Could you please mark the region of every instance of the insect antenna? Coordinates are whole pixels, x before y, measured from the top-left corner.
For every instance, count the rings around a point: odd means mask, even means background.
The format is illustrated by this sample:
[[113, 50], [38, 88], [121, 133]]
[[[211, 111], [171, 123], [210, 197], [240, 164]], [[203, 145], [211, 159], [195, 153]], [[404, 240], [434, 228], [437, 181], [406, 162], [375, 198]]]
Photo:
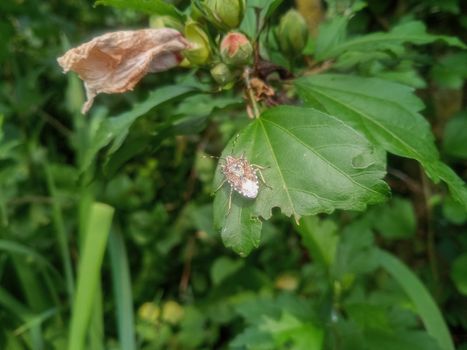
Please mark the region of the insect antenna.
[[226, 161], [226, 158], [217, 156], [208, 155], [204, 155], [201, 157], [206, 158], [208, 158], [221, 160]]

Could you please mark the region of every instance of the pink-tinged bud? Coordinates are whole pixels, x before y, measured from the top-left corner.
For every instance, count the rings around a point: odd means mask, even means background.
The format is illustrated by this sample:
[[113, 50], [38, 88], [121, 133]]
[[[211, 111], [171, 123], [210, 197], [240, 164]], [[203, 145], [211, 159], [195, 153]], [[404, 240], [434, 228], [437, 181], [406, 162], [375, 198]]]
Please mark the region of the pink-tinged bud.
[[248, 64], [251, 60], [253, 55], [253, 48], [248, 38], [244, 34], [237, 32], [229, 32], [223, 39], [221, 43], [221, 56], [224, 62], [229, 65], [244, 65]]

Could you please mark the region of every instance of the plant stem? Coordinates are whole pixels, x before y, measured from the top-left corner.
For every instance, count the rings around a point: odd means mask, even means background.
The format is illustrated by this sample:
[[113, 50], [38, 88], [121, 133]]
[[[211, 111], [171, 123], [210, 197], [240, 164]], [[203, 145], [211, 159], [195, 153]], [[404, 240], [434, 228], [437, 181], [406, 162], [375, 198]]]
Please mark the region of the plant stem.
[[67, 289], [70, 304], [72, 304], [74, 295], [74, 279], [68, 242], [63, 217], [58, 198], [54, 180], [50, 170], [50, 165], [46, 162], [44, 167], [48, 189], [49, 192], [52, 198], [52, 212], [56, 235], [57, 240], [60, 248], [60, 252], [63, 265]]
[[260, 114], [258, 104], [253, 93], [253, 90], [251, 86], [250, 79], [250, 68], [246, 67], [244, 71], [243, 76], [244, 77], [247, 94], [252, 106], [254, 115], [255, 118], [259, 118]]

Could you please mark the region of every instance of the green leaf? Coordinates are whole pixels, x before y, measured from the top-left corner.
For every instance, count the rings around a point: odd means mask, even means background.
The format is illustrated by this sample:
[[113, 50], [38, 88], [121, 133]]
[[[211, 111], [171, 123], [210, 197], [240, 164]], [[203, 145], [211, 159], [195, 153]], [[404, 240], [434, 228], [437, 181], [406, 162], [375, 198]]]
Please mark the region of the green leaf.
[[[214, 221], [216, 228], [221, 230], [221, 234], [225, 244], [238, 252], [245, 254], [258, 245], [261, 226], [258, 216], [269, 220], [273, 208], [278, 207], [287, 216], [293, 216], [298, 221], [301, 216], [325, 212], [329, 213], [336, 209], [353, 210], [363, 210], [368, 204], [379, 202], [385, 199], [389, 189], [382, 179], [385, 173], [384, 158], [362, 135], [336, 118], [311, 108], [283, 106], [268, 110], [246, 128], [228, 144], [223, 153], [223, 157], [230, 155], [238, 157], [243, 154], [250, 163], [265, 167], [259, 174], [264, 176], [267, 186], [261, 183], [258, 197], [254, 200], [244, 199], [237, 193], [232, 193], [232, 206], [229, 213], [228, 208], [230, 186], [225, 183], [217, 193], [214, 203]], [[217, 169], [213, 188], [218, 188], [225, 179], [220, 169], [221, 160]]]
[[296, 228], [302, 237], [303, 242], [314, 260], [318, 260], [329, 267], [333, 265], [337, 248], [338, 247], [339, 237], [337, 233], [338, 228], [334, 221], [328, 220], [321, 220], [316, 216], [307, 216], [302, 219]]
[[371, 215], [374, 226], [382, 236], [388, 239], [398, 239], [409, 238], [415, 234], [416, 226], [416, 219], [414, 209], [411, 202], [406, 199], [396, 197], [391, 199], [391, 201], [380, 206], [373, 208]]
[[444, 57], [440, 60], [440, 62], [434, 65], [431, 71], [431, 76], [436, 83], [440, 86], [444, 88], [453, 89], [461, 89], [463, 85], [465, 79], [467, 79], [467, 65], [464, 63], [467, 62], [467, 52], [461, 52], [459, 53], [451, 54]]
[[445, 164], [440, 161], [429, 123], [418, 112], [423, 108], [423, 104], [413, 93], [412, 88], [396, 83], [374, 78], [366, 78], [348, 75], [324, 74], [299, 79], [295, 82], [299, 93], [306, 104], [316, 107], [333, 115], [363, 132], [374, 142], [393, 154], [418, 160], [435, 183], [441, 180], [447, 183], [454, 198], [460, 202], [467, 208], [467, 190], [463, 181]]
[[[251, 38], [255, 38], [257, 34], [257, 29], [262, 27], [268, 19], [274, 12], [277, 8], [284, 0], [248, 0], [244, 17], [242, 22], [240, 26], [241, 31], [248, 35]], [[259, 15], [257, 11], [257, 10], [259, 9]]]
[[[422, 22], [416, 21], [412, 21], [395, 26], [390, 32], [379, 32], [354, 38], [347, 40], [337, 40], [334, 45], [327, 45], [318, 50], [316, 58], [320, 60], [335, 58], [346, 52], [354, 51], [363, 52], [388, 51], [398, 55], [404, 52], [404, 44], [410, 44], [419, 45], [428, 44], [437, 41], [441, 41], [448, 45], [461, 48], [467, 48], [467, 47], [462, 41], [455, 37], [439, 35], [433, 35], [426, 32], [426, 25]], [[341, 27], [346, 24], [344, 23], [338, 26], [338, 21], [334, 20], [335, 24], [331, 27], [338, 33], [342, 33], [345, 30]], [[324, 33], [329, 36], [330, 29]]]
[[234, 260], [228, 257], [222, 256], [216, 260], [213, 264], [211, 268], [211, 279], [214, 285], [219, 285], [225, 279], [239, 270], [245, 263], [241, 260]]
[[379, 261], [381, 265], [400, 285], [410, 299], [421, 318], [424, 325], [428, 333], [435, 339], [443, 350], [454, 350], [454, 346], [447, 326], [437, 305], [427, 290], [414, 273], [407, 268], [398, 258], [385, 251], [377, 250]]
[[467, 254], [464, 254], [456, 258], [452, 265], [451, 270], [451, 277], [455, 284], [459, 292], [464, 295], [467, 295]]
[[115, 117], [107, 118], [95, 127], [97, 128], [91, 137], [90, 144], [86, 149], [80, 168], [81, 171], [88, 169], [98, 151], [104, 147], [112, 143], [111, 147], [108, 152], [108, 156], [118, 150], [126, 138], [130, 127], [138, 118], [144, 115], [160, 104], [185, 95], [193, 91], [193, 87], [179, 85], [158, 88], [150, 93], [144, 102], [137, 104], [129, 111], [123, 113]]
[[467, 212], [464, 208], [459, 202], [454, 200], [451, 196], [445, 196], [442, 209], [444, 217], [451, 223], [457, 225], [461, 225], [467, 222]]
[[[348, 17], [342, 16], [337, 16], [322, 23], [319, 28], [319, 34], [316, 40], [316, 45], [314, 51], [316, 59], [320, 60], [326, 58], [326, 53], [332, 51], [332, 49], [336, 47], [341, 44], [345, 41], [347, 25], [349, 20]], [[314, 53], [306, 51], [305, 53], [309, 54]]]
[[171, 16], [178, 19], [182, 19], [184, 17], [182, 13], [173, 5], [162, 0], [99, 0], [95, 2], [95, 5], [101, 5], [110, 6], [121, 9], [128, 9], [143, 12], [152, 15], [164, 15]]
[[292, 343], [294, 345], [290, 348], [297, 350], [319, 350], [323, 348], [324, 334], [323, 329], [309, 322], [303, 322], [294, 316], [286, 312], [284, 312], [279, 320], [276, 320], [266, 317], [264, 324], [261, 325], [260, 329], [269, 333], [270, 333], [275, 340], [277, 345], [282, 346]]
[[463, 111], [453, 118], [449, 120], [445, 127], [443, 137], [443, 150], [448, 155], [462, 159], [467, 159], [467, 111]]

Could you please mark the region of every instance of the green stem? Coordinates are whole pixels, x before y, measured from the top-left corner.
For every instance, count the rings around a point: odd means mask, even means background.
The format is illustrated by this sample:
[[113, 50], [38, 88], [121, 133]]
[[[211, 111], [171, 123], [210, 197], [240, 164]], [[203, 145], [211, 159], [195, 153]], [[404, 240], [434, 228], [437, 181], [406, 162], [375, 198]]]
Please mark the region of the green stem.
[[46, 163], [44, 167], [47, 182], [48, 190], [52, 198], [52, 209], [53, 221], [55, 228], [56, 236], [60, 249], [60, 253], [64, 270], [66, 283], [70, 304], [73, 302], [74, 292], [74, 278], [69, 247], [68, 240], [65, 228], [64, 221], [54, 180], [48, 163]]
[[88, 331], [88, 327], [95, 304], [99, 282], [101, 267], [114, 212], [114, 208], [102, 203], [93, 203], [90, 207], [89, 216], [83, 238], [80, 261], [79, 265], [76, 296], [74, 301], [70, 326], [70, 333], [68, 346], [68, 350], [80, 350], [85, 349], [85, 341]]

